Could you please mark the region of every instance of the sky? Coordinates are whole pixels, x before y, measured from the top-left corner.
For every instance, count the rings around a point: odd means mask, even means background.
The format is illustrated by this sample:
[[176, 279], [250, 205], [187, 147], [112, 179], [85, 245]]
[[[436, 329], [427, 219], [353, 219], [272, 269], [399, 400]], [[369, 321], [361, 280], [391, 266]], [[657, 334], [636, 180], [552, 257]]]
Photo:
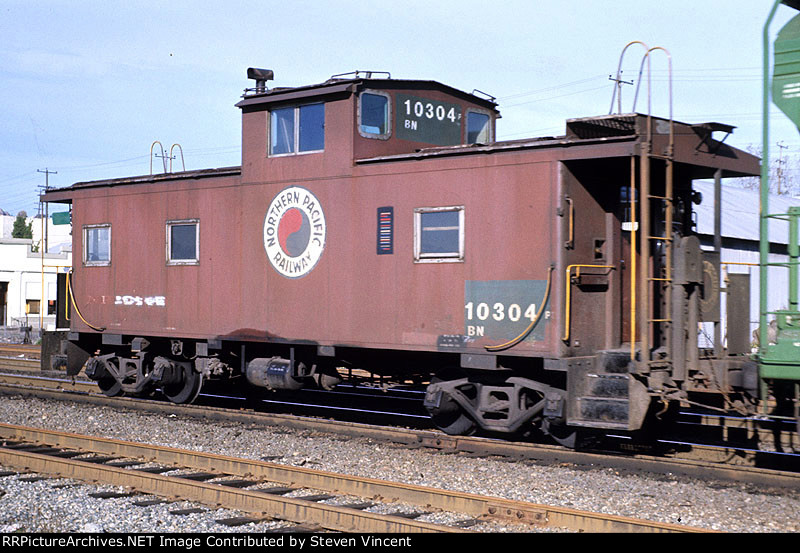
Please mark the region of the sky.
[[[149, 156], [154, 140], [175, 153], [173, 171], [240, 165], [241, 115], [235, 105], [252, 82], [245, 77], [248, 66], [273, 69], [276, 75], [270, 86], [298, 86], [323, 82], [333, 75], [358, 70], [388, 71], [393, 78], [434, 80], [468, 92], [476, 89], [496, 97], [502, 117], [497, 126], [497, 140], [563, 134], [566, 119], [609, 114], [619, 57], [626, 44], [636, 40], [661, 49], [651, 53], [652, 114], [669, 115], [669, 70], [671, 60], [673, 113], [676, 120], [692, 123], [717, 121], [738, 127], [726, 142], [741, 148], [761, 147], [762, 30], [774, 0], [498, 0], [494, 3], [474, 0], [334, 0], [246, 0], [145, 2], [133, 0], [1, 0], [0, 15], [0, 209], [15, 215], [21, 210], [36, 214], [41, 186], [62, 187], [83, 181], [150, 174], [163, 172], [163, 159]], [[772, 106], [770, 148], [789, 162], [800, 155], [798, 129]], [[624, 56], [622, 79], [637, 82], [644, 48], [634, 44]], [[781, 5], [770, 29], [771, 38], [797, 12]], [[622, 85], [622, 112], [633, 111], [634, 85]], [[642, 81], [636, 111], [647, 112], [647, 80]]]

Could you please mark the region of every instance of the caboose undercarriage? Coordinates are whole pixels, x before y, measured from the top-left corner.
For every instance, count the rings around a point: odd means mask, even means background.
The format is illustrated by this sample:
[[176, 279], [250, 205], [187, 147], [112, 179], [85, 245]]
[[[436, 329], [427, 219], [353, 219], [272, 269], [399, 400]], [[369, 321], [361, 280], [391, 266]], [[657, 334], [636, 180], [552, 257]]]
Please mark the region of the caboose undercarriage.
[[[470, 435], [477, 432], [514, 436], [542, 434], [573, 448], [579, 434], [607, 432], [634, 435], [671, 423], [678, 405], [700, 407], [743, 415], [760, 414], [758, 365], [740, 358], [701, 359], [682, 386], [665, 371], [653, 371], [648, 375], [639, 375], [626, 350], [605, 351], [593, 356], [559, 359], [500, 357], [494, 370], [459, 367], [460, 355], [401, 351], [377, 351], [301, 345], [266, 345], [262, 343], [85, 334], [72, 333], [70, 368], [73, 374], [82, 369], [109, 396], [125, 395], [149, 397], [158, 392], [174, 403], [192, 403], [208, 381], [246, 382], [252, 397], [263, 396], [266, 391], [294, 391], [309, 387], [330, 390], [344, 382], [377, 378], [382, 387], [413, 384], [425, 388], [424, 405], [436, 427], [451, 435]], [[789, 383], [770, 390], [777, 403], [770, 408], [777, 413], [796, 418], [796, 390]], [[92, 356], [82, 345], [98, 353]], [[336, 356], [319, 355], [323, 351]]]

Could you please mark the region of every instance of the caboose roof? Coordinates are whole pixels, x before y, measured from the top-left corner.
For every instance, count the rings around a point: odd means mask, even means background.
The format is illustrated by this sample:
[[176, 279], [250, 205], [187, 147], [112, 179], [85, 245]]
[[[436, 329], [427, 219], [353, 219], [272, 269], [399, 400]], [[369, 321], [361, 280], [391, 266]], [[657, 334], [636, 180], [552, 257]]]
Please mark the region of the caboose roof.
[[483, 97], [454, 88], [436, 81], [424, 80], [419, 80], [359, 78], [332, 78], [322, 83], [293, 87], [277, 87], [269, 89], [247, 89], [242, 101], [238, 102], [235, 106], [245, 109], [252, 109], [257, 106], [263, 107], [280, 102], [289, 102], [316, 97], [324, 97], [339, 94], [350, 94], [365, 88], [384, 90], [437, 90], [479, 104], [488, 109], [497, 110], [497, 104], [492, 97]]
[[[669, 120], [636, 113], [569, 119], [566, 123], [566, 134], [559, 136], [538, 137], [495, 142], [488, 144], [466, 144], [451, 146], [423, 148], [411, 153], [359, 159], [355, 163], [364, 164], [460, 155], [489, 154], [499, 152], [532, 149], [560, 149], [576, 147], [587, 147], [581, 157], [596, 158], [639, 155], [641, 146], [647, 137], [647, 121], [651, 120], [650, 134], [654, 143], [665, 147], [669, 136]], [[696, 165], [693, 178], [709, 178], [718, 166], [723, 169], [723, 176], [728, 177], [756, 176], [760, 174], [758, 157], [724, 143], [725, 137], [714, 138], [713, 133], [719, 131], [730, 133], [734, 127], [717, 123], [689, 124], [675, 121], [673, 129], [675, 144], [675, 162]], [[611, 144], [619, 144], [620, 148], [612, 148]]]
[[40, 198], [45, 202], [69, 202], [72, 197], [71, 191], [99, 187], [109, 187], [150, 183], [163, 182], [175, 180], [184, 180], [231, 176], [237, 176], [241, 174], [241, 166], [234, 166], [230, 167], [206, 169], [167, 173], [145, 175], [79, 182], [67, 187], [47, 190]]

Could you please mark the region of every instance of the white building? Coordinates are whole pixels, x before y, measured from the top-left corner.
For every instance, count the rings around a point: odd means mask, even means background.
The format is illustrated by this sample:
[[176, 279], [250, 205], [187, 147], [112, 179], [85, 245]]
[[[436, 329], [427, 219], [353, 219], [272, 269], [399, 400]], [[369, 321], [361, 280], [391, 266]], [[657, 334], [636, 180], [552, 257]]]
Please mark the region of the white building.
[[[722, 184], [721, 231], [722, 243], [720, 259], [721, 277], [720, 287], [725, 288], [725, 274], [744, 273], [750, 274], [750, 331], [757, 330], [759, 323], [759, 240], [760, 224], [759, 217], [760, 191]], [[697, 230], [704, 250], [714, 250], [714, 182], [694, 181], [694, 188], [702, 193], [703, 201], [699, 206], [693, 206], [697, 216]], [[788, 268], [770, 266], [767, 271], [769, 282], [767, 304], [768, 311], [788, 308]], [[769, 223], [770, 262], [788, 262], [788, 221], [771, 219]], [[800, 206], [800, 199], [782, 195], [770, 195], [768, 208], [769, 214], [786, 214], [791, 206]], [[701, 345], [708, 345], [705, 340], [713, 336], [713, 325], [705, 324], [700, 339]], [[726, 337], [725, 330], [726, 294], [721, 295], [722, 337]], [[744, 298], [730, 298], [730, 301], [748, 301]]]
[[12, 236], [13, 226], [16, 217], [0, 209], [0, 238], [7, 238]]
[[55, 309], [57, 272], [66, 272], [72, 265], [72, 256], [71, 251], [43, 254], [32, 250], [35, 241], [31, 239], [0, 238], [0, 326], [30, 326], [34, 328], [55, 329]]

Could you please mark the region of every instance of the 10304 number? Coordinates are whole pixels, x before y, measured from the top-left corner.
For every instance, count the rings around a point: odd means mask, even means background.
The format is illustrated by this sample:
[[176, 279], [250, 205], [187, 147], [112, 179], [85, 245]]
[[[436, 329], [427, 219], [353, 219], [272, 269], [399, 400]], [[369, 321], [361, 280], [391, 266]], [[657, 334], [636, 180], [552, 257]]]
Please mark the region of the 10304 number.
[[491, 318], [492, 319], [499, 322], [506, 320], [516, 322], [523, 318], [533, 321], [537, 312], [536, 305], [531, 303], [523, 311], [523, 307], [516, 303], [512, 303], [506, 307], [503, 303], [498, 302], [491, 304], [484, 302], [479, 303], [469, 302], [465, 304], [466, 320], [471, 321], [476, 320], [485, 321]]

